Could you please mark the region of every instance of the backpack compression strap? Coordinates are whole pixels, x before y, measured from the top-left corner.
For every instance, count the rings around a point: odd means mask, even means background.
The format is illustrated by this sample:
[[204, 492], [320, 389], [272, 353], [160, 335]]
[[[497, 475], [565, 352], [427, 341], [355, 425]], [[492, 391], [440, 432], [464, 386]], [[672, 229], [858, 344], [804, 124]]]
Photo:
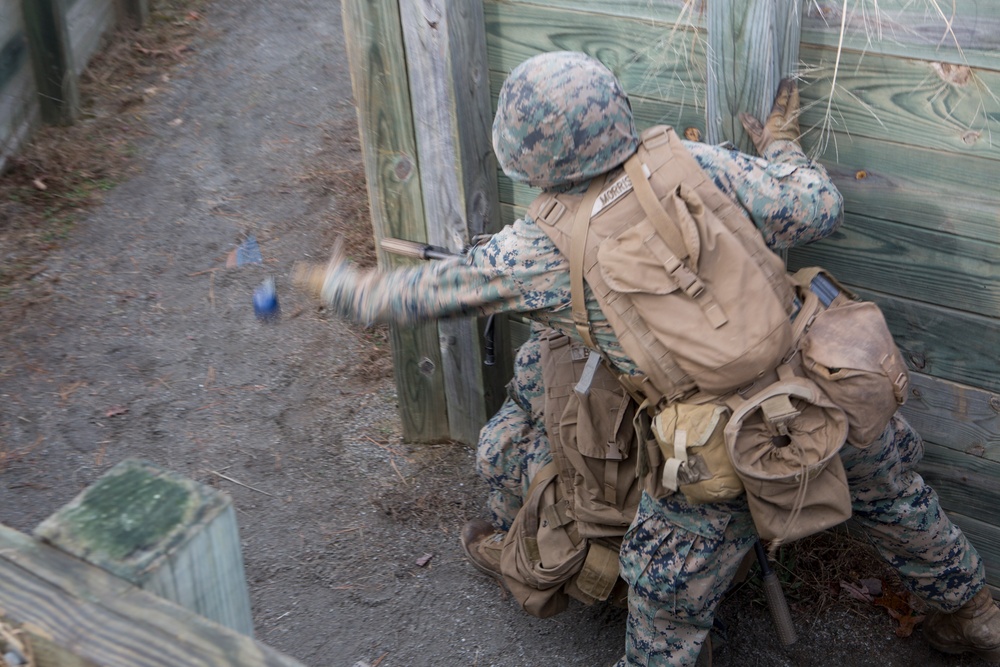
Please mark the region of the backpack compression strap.
[[584, 257], [593, 209], [604, 186], [605, 177], [599, 176], [592, 179], [581, 205], [576, 214], [573, 225], [573, 233], [571, 243], [570, 264], [572, 316], [577, 330], [586, 346], [594, 351], [599, 349], [593, 341], [584, 289]]

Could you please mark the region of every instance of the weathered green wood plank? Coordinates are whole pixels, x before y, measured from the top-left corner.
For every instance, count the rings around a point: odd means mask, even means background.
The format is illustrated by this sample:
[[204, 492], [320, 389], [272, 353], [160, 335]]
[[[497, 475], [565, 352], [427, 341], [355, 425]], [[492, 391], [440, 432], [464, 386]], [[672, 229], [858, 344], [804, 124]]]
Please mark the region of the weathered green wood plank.
[[[890, 57], [845, 50], [842, 54], [832, 106], [833, 129], [853, 136], [873, 138], [926, 148], [1000, 160], [1000, 72], [986, 69], [964, 69], [938, 70], [933, 62]], [[809, 144], [822, 125], [828, 102], [836, 59], [836, 50], [832, 48], [816, 48], [802, 44], [801, 59], [810, 66], [809, 83], [801, 88], [803, 108], [801, 124]], [[826, 153], [835, 156], [837, 147], [831, 142]]]
[[525, 214], [527, 210], [523, 207], [510, 205], [502, 202], [500, 205], [501, 220], [505, 225], [514, 223], [517, 219], [522, 218]]
[[895, 221], [960, 237], [996, 242], [1000, 240], [1000, 190], [996, 186], [1000, 173], [1000, 165], [988, 159], [920, 148], [884, 141], [856, 138], [841, 134], [837, 136], [838, 155], [827, 154], [822, 161], [844, 197], [846, 209], [850, 213]]
[[1000, 394], [987, 392], [973, 387], [935, 378], [922, 373], [910, 372], [911, 382], [910, 394], [901, 412], [922, 437], [940, 447], [953, 450], [962, 456], [969, 455], [1000, 463]]
[[882, 293], [963, 310], [994, 318], [1000, 317], [1000, 272], [996, 269], [1000, 258], [1000, 239], [994, 243], [958, 237], [951, 234], [915, 228], [902, 224], [852, 214], [847, 216], [842, 227], [827, 239], [795, 250], [789, 263], [792, 268], [813, 265], [823, 265], [844, 281], [856, 285], [868, 286]]
[[[1000, 5], [992, 0], [951, 0], [936, 3], [944, 12], [943, 17], [931, 0], [851, 0], [847, 4], [847, 19], [843, 43], [845, 48], [879, 54], [996, 68], [1000, 62]], [[687, 27], [705, 29], [706, 1], [686, 2], [682, 0], [623, 0], [613, 3], [602, 0], [520, 0], [516, 3], [488, 1], [485, 6], [498, 5], [501, 11], [521, 12], [523, 6], [537, 6], [605, 15], [611, 17], [624, 16], [659, 23], [679, 23]], [[835, 48], [840, 41], [841, 12], [845, 5], [843, 0], [802, 1], [802, 39], [804, 43]]]
[[740, 3], [710, 2], [707, 8], [708, 52], [713, 54], [708, 63], [706, 140], [714, 145], [729, 140], [745, 152], [754, 153], [753, 145], [737, 116], [742, 111], [762, 119], [769, 113], [780, 78], [795, 71], [798, 61], [800, 12], [792, 10], [794, 3], [788, 0], [746, 0]]
[[490, 69], [505, 73], [526, 59], [541, 52], [560, 50], [582, 51], [599, 59], [616, 74], [629, 94], [674, 101], [690, 105], [704, 105], [705, 44], [703, 34], [683, 28], [672, 30], [670, 24], [604, 15], [562, 11], [553, 8], [524, 5], [505, 5], [485, 5], [486, 34]]
[[[400, 3], [400, 7], [414, 117], [420, 120], [415, 125], [428, 242], [460, 252], [475, 235], [487, 232], [490, 212], [496, 208], [496, 174], [489, 141], [491, 116], [488, 88], [477, 84], [487, 73], [481, 4], [465, 0], [430, 0], [420, 3]], [[447, 397], [449, 426], [452, 439], [474, 445], [491, 409], [485, 403], [485, 380], [493, 383], [492, 394], [499, 394], [506, 378], [496, 373], [484, 373], [477, 320], [470, 318], [439, 321], [445, 392]]]
[[80, 104], [77, 71], [66, 21], [64, 4], [59, 0], [23, 0], [23, 13], [27, 38], [38, 91], [38, 98], [44, 122], [55, 124], [69, 124], [78, 116]]
[[683, 137], [686, 130], [690, 128], [697, 130], [697, 136], [705, 137], [705, 108], [702, 102], [690, 99], [679, 102], [665, 102], [635, 95], [629, 98], [633, 108], [633, 115], [637, 128], [641, 131], [651, 126], [663, 124], [673, 126]]
[[451, 436], [447, 412], [447, 405], [442, 368], [440, 337], [436, 323], [390, 327], [390, 338], [393, 355], [394, 374], [399, 402], [399, 411], [405, 439], [415, 442], [432, 442], [449, 440]]
[[982, 557], [985, 566], [987, 583], [995, 587], [1000, 585], [1000, 530], [997, 526], [1000, 521], [1000, 517], [995, 510], [984, 516], [973, 517], [952, 510], [947, 513], [954, 523], [959, 526]]
[[497, 5], [499, 11], [521, 12], [524, 7], [533, 6], [589, 13], [614, 17], [623, 16], [661, 23], [703, 24], [704, 3], [700, 0], [693, 2], [689, 0], [619, 0], [613, 3], [606, 0], [518, 0], [514, 2], [486, 0], [483, 5], [488, 8], [493, 5]]
[[91, 486], [36, 527], [34, 535], [63, 551], [104, 569], [150, 592], [188, 608], [198, 614], [249, 636], [253, 636], [253, 623], [235, 512], [229, 497], [211, 488], [143, 461], [125, 460], [115, 466]]
[[[404, 49], [396, 0], [345, 0], [342, 5], [346, 49], [349, 57], [354, 95], [357, 107], [375, 240], [390, 237], [427, 242], [417, 164], [416, 149]], [[410, 440], [425, 442], [450, 438], [439, 338], [436, 325], [432, 324], [391, 328], [394, 365], [404, 437]], [[392, 259], [382, 252], [379, 264], [384, 267], [406, 260]]]
[[[844, 44], [845, 48], [879, 54], [996, 68], [1000, 65], [1000, 4], [992, 0], [867, 0], [852, 1], [847, 3], [847, 17]], [[804, 3], [803, 42], [836, 47], [839, 41], [842, 13], [845, 3], [841, 0], [817, 0]]]
[[109, 32], [114, 29], [118, 19], [119, 9], [116, 0], [78, 0], [67, 5], [66, 19], [77, 76], [83, 72], [92, 57], [103, 45]]
[[937, 492], [946, 510], [954, 510], [989, 521], [995, 525], [1000, 523], [1000, 488], [995, 481], [1000, 478], [1000, 462], [981, 458], [925, 441], [925, 455], [917, 469], [924, 478]]
[[222, 667], [303, 667], [300, 663], [247, 637], [201, 617], [186, 609], [136, 587], [105, 571], [0, 524], [0, 619], [23, 627], [36, 649], [36, 667]]
[[1000, 393], [1000, 360], [996, 353], [1000, 346], [1000, 328], [993, 319], [911, 301], [889, 297], [858, 288], [857, 292], [863, 298], [877, 302], [882, 309], [894, 338], [910, 368], [939, 378], [980, 388], [987, 392]]
[[[992, 140], [991, 134], [1000, 136], [1000, 71], [986, 69], [940, 68], [932, 62], [845, 49], [841, 58], [832, 108], [833, 129], [858, 137], [866, 137], [1000, 160], [1000, 140]], [[705, 98], [702, 83], [705, 68], [704, 35], [685, 28], [670, 30], [668, 24], [593, 13], [559, 11], [549, 7], [504, 4], [486, 5], [487, 40], [491, 68], [504, 72], [537, 52], [560, 49], [582, 50], [600, 58], [621, 78], [629, 94], [699, 105]], [[836, 49], [803, 45], [799, 56], [808, 66], [810, 83], [802, 88], [805, 111], [801, 122], [808, 138], [823, 124], [836, 58]], [[836, 156], [836, 145], [831, 144], [827, 152]]]

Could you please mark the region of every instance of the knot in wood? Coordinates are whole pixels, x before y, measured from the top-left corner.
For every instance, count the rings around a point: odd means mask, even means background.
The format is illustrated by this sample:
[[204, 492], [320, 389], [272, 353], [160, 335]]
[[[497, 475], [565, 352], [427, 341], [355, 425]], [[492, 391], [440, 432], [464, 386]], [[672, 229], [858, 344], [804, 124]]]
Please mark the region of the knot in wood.
[[398, 157], [393, 167], [393, 173], [396, 179], [400, 181], [406, 181], [411, 175], [413, 170], [411, 161], [407, 156], [403, 155], [403, 156]]
[[436, 365], [433, 361], [426, 357], [423, 357], [418, 364], [418, 369], [420, 373], [426, 377], [429, 377], [433, 375], [436, 369]]

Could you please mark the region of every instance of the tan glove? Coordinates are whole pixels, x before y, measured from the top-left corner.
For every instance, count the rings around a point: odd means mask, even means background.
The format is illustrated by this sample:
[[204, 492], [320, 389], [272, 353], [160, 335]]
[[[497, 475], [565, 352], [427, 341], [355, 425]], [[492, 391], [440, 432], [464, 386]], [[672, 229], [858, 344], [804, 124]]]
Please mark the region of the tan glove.
[[343, 248], [344, 243], [342, 235], [337, 237], [330, 259], [326, 264], [308, 263], [300, 262], [295, 264], [292, 271], [292, 279], [294, 284], [318, 297], [320, 297], [328, 275], [344, 265], [345, 261], [345, 256]]
[[796, 81], [792, 78], [785, 78], [780, 82], [770, 114], [764, 124], [757, 118], [745, 112], [740, 112], [739, 119], [757, 149], [758, 154], [763, 155], [766, 149], [773, 141], [782, 140], [798, 141], [800, 134], [798, 118], [800, 110], [799, 92]]

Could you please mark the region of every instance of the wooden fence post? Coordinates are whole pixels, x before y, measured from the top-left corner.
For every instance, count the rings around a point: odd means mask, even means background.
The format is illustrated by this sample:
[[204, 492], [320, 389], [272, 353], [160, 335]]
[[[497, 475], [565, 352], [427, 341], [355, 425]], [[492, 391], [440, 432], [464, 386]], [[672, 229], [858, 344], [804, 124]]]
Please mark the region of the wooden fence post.
[[[374, 234], [377, 242], [387, 237], [423, 242], [427, 241], [405, 56], [401, 31], [398, 0], [343, 0], [342, 11], [346, 47], [350, 61], [352, 82], [358, 117]], [[403, 434], [408, 441], [426, 442], [446, 440], [450, 438], [438, 327], [433, 322], [416, 326], [391, 326], [392, 349]], [[379, 266], [387, 267], [409, 261], [380, 251]]]
[[17, 628], [20, 646], [32, 655], [32, 667], [176, 667], [184, 665], [198, 665], [204, 667], [306, 667], [299, 662], [218, 623], [210, 621], [183, 607], [137, 587], [105, 570], [0, 524], [0, 626]]
[[52, 124], [71, 124], [78, 116], [80, 103], [77, 77], [65, 15], [65, 3], [61, 0], [23, 0], [22, 6], [29, 46], [36, 78], [42, 117], [45, 122]]
[[706, 113], [706, 133], [708, 143], [713, 144], [728, 140], [745, 152], [753, 153], [754, 149], [737, 116], [739, 111], [746, 111], [762, 119], [769, 113], [780, 78], [794, 72], [797, 64], [801, 25], [801, 0], [746, 0], [742, 2], [707, 2], [708, 50], [708, 83]]
[[[410, 83], [410, 92], [416, 136], [428, 242], [458, 252], [477, 234], [495, 231], [499, 225], [496, 167], [490, 139], [492, 118], [488, 79], [483, 8], [480, 0], [425, 0], [399, 2]], [[479, 332], [484, 323], [470, 317], [438, 322], [451, 438], [473, 445], [491, 412], [498, 408], [511, 363], [505, 358], [493, 367], [484, 366]]]
[[253, 623], [235, 511], [228, 495], [143, 461], [125, 459], [69, 503], [42, 522], [34, 531], [36, 537], [140, 587], [247, 636], [253, 637]]

